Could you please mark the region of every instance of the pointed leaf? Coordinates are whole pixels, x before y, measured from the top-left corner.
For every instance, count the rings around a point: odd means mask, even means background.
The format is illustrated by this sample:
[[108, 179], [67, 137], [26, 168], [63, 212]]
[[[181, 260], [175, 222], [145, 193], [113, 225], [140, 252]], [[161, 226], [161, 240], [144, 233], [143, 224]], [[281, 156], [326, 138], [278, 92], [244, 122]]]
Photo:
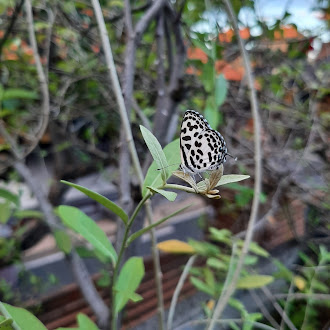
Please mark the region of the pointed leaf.
[[169, 191], [166, 191], [162, 189], [152, 188], [154, 187], [147, 186], [147, 188], [151, 190], [153, 192], [161, 194], [163, 196], [170, 201], [172, 201], [172, 202], [176, 199], [177, 193]]
[[145, 233], [149, 231], [153, 228], [159, 225], [167, 220], [172, 217], [173, 217], [186, 209], [191, 205], [187, 205], [189, 206], [184, 207], [173, 213], [168, 216], [165, 217], [155, 223], [136, 232], [129, 237], [127, 241], [127, 245], [128, 245], [136, 239]]
[[[174, 170], [178, 167], [181, 162], [180, 151], [180, 143], [178, 138], [170, 143], [165, 147], [163, 151], [165, 155], [169, 165], [170, 165], [167, 172], [167, 176], [166, 180], [168, 179]], [[149, 168], [146, 175], [143, 186], [142, 192], [143, 198], [148, 191], [147, 186], [149, 186], [157, 188], [162, 185], [161, 172], [157, 169], [159, 168], [156, 162], [154, 161]]]
[[216, 186], [224, 185], [227, 184], [244, 180], [249, 178], [251, 176], [247, 175], [242, 175], [233, 174], [229, 175], [223, 175]]
[[217, 258], [213, 257], [207, 259], [207, 265], [210, 267], [220, 270], [227, 270], [228, 268], [228, 264], [222, 261]]
[[113, 266], [117, 260], [117, 255], [110, 241], [100, 227], [90, 218], [84, 213], [77, 208], [70, 206], [62, 206], [64, 205], [58, 207], [58, 212], [64, 224], [72, 229], [81, 235], [96, 249], [105, 256], [112, 260]]
[[66, 254], [68, 254], [71, 252], [72, 246], [70, 238], [68, 234], [63, 230], [55, 230], [53, 234], [56, 241], [58, 248]]
[[8, 89], [4, 91], [2, 97], [2, 101], [13, 99], [38, 99], [38, 94], [34, 91], [27, 90], [23, 89], [16, 89], [12, 88], [14, 89]]
[[102, 195], [86, 188], [82, 186], [63, 180], [61, 180], [61, 182], [70, 186], [80, 191], [86, 195], [99, 203], [108, 209], [113, 212], [121, 218], [125, 224], [127, 224], [128, 218], [128, 216], [122, 208]]
[[14, 324], [15, 329], [24, 329], [43, 330], [47, 330], [45, 326], [31, 313], [27, 310], [22, 308], [12, 306], [8, 304], [0, 302], [0, 312], [5, 316], [14, 320], [13, 326]]
[[224, 102], [226, 98], [228, 85], [226, 80], [223, 74], [221, 74], [217, 76], [215, 84], [215, 98], [216, 108], [219, 108]]
[[0, 197], [4, 198], [6, 200], [10, 201], [16, 205], [17, 206], [19, 206], [19, 196], [13, 193], [6, 189], [2, 188], [0, 188]]
[[13, 330], [14, 328], [12, 327], [13, 321], [12, 319], [4, 319], [0, 318], [0, 330]]
[[197, 289], [210, 295], [213, 296], [217, 293], [215, 292], [214, 292], [213, 288], [210, 287], [205, 283], [199, 279], [195, 277], [191, 276], [190, 279], [191, 282]]
[[116, 313], [120, 312], [127, 303], [130, 298], [136, 301], [137, 295], [135, 292], [143, 278], [145, 271], [142, 257], [130, 257], [124, 265], [120, 272], [118, 279], [115, 285], [116, 294], [115, 297], [115, 309]]
[[7, 222], [10, 218], [12, 212], [11, 208], [11, 204], [7, 199], [4, 203], [0, 203], [0, 223], [4, 224], [8, 223]]
[[143, 300], [143, 297], [140, 295], [136, 293], [132, 293], [130, 297], [130, 300], [134, 301], [132, 302], [137, 302]]
[[77, 317], [78, 324], [79, 326], [79, 330], [99, 330], [99, 329], [95, 324], [87, 315], [80, 313], [79, 313]]
[[157, 248], [163, 252], [170, 253], [177, 253], [181, 254], [182, 253], [189, 254], [193, 254], [196, 252], [188, 243], [178, 240], [172, 239], [174, 240], [168, 240], [161, 242], [157, 244]]
[[237, 287], [239, 289], [250, 289], [259, 288], [267, 285], [273, 282], [274, 278], [274, 277], [267, 275], [248, 275], [238, 280]]
[[167, 178], [167, 169], [168, 165], [166, 157], [164, 153], [160, 144], [154, 135], [147, 129], [144, 126], [140, 125], [140, 129], [144, 139], [151, 154], [153, 158], [161, 172], [161, 177], [163, 181], [163, 183], [165, 183]]

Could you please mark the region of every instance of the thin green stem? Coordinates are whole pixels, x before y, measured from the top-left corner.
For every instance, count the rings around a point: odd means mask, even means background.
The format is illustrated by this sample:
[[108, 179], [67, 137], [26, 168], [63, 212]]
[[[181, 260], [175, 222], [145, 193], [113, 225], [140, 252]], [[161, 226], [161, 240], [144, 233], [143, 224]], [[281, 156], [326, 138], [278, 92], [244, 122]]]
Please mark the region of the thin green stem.
[[129, 235], [130, 229], [136, 217], [141, 209], [148, 199], [152, 196], [150, 192], [147, 192], [147, 193], [139, 203], [136, 207], [126, 226], [123, 239], [121, 245], [120, 250], [118, 256], [117, 262], [114, 269], [113, 274], [111, 289], [112, 303], [112, 329], [116, 329], [117, 325], [117, 315], [115, 309], [115, 297], [116, 293], [115, 290], [115, 286], [122, 258], [123, 258], [124, 252], [127, 246], [127, 240]]

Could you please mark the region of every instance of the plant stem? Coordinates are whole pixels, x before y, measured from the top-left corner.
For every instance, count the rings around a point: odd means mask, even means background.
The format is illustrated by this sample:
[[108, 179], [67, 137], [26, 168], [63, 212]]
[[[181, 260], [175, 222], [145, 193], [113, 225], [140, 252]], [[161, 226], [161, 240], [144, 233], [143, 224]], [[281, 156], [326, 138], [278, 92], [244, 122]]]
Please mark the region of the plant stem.
[[217, 303], [210, 323], [207, 330], [212, 330], [215, 326], [216, 321], [219, 319], [231, 296], [234, 292], [243, 266], [245, 257], [248, 252], [253, 233], [253, 228], [256, 222], [260, 199], [261, 188], [262, 168], [261, 143], [260, 139], [261, 135], [261, 123], [258, 111], [258, 105], [256, 92], [254, 88], [254, 79], [250, 63], [248, 54], [246, 51], [244, 43], [240, 35], [237, 20], [232, 7], [230, 0], [224, 0], [228, 15], [231, 21], [237, 37], [238, 38], [240, 51], [243, 58], [246, 75], [250, 92], [250, 98], [252, 114], [254, 126], [254, 138], [255, 160], [255, 170], [254, 193], [250, 217], [246, 235], [241, 255], [240, 256], [234, 273], [231, 282], [222, 296]]
[[127, 241], [130, 229], [135, 219], [142, 207], [152, 195], [149, 191], [139, 203], [135, 209], [126, 226], [123, 238], [118, 256], [117, 262], [114, 269], [113, 274], [112, 282], [111, 286], [112, 300], [111, 305], [112, 303], [112, 329], [116, 329], [117, 325], [117, 315], [115, 311], [115, 297], [116, 293], [115, 290], [115, 286], [118, 274], [124, 252], [127, 246]]
[[41, 60], [39, 55], [37, 42], [34, 30], [33, 16], [31, 3], [30, 0], [25, 0], [26, 14], [28, 25], [29, 40], [31, 44], [33, 50], [33, 54], [37, 71], [40, 89], [42, 96], [42, 101], [41, 112], [38, 117], [40, 119], [39, 126], [35, 134], [33, 141], [25, 153], [25, 156], [31, 152], [37, 145], [45, 132], [48, 125], [50, 112], [50, 104], [48, 84], [47, 80], [46, 75], [42, 66]]

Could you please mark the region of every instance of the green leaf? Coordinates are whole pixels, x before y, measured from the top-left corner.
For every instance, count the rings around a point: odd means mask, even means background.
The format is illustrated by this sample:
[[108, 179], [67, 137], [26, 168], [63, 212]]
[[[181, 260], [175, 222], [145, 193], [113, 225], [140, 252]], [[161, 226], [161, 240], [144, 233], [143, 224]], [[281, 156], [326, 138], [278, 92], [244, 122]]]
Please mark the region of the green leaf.
[[12, 306], [8, 304], [0, 302], [0, 312], [5, 316], [14, 320], [13, 326], [14, 324], [15, 329], [24, 329], [43, 330], [47, 330], [45, 326], [31, 313], [25, 309]]
[[216, 258], [212, 257], [207, 259], [207, 265], [212, 268], [214, 268], [220, 270], [227, 270], [228, 268], [228, 264]]
[[221, 74], [216, 77], [215, 86], [215, 102], [217, 110], [224, 102], [227, 94], [228, 85], [226, 80], [223, 74]]
[[12, 202], [13, 203], [17, 206], [19, 206], [19, 196], [15, 194], [12, 193], [6, 189], [0, 188], [0, 197], [1, 197], [7, 200]]
[[216, 246], [210, 243], [202, 241], [202, 242], [191, 239], [188, 240], [189, 245], [191, 245], [196, 252], [201, 255], [207, 257], [217, 256], [220, 255], [220, 249]]
[[0, 330], [13, 330], [14, 328], [12, 326], [13, 320], [11, 319], [5, 319], [5, 318], [0, 316]]
[[130, 257], [124, 265], [120, 272], [118, 279], [115, 285], [115, 289], [116, 293], [115, 298], [115, 309], [116, 313], [119, 313], [127, 303], [130, 300], [136, 301], [140, 298], [135, 292], [143, 278], [145, 271], [142, 257]]
[[2, 101], [13, 99], [38, 99], [38, 95], [36, 92], [23, 89], [8, 89], [4, 91], [2, 97]]
[[203, 277], [206, 283], [206, 285], [213, 289], [213, 292], [217, 291], [216, 290], [216, 283], [214, 275], [212, 270], [206, 267], [204, 269], [203, 275], [204, 275]]
[[158, 193], [160, 194], [170, 201], [172, 201], [172, 202], [176, 199], [177, 193], [169, 191], [166, 191], [162, 189], [152, 188], [154, 187], [147, 186], [148, 190], [149, 189], [154, 193]]
[[269, 257], [269, 255], [268, 251], [267, 251], [261, 247], [256, 243], [255, 242], [251, 242], [249, 246], [249, 250], [255, 254], [263, 257]]
[[205, 89], [208, 93], [212, 93], [214, 91], [215, 83], [215, 71], [214, 67], [213, 62], [209, 61], [204, 65], [203, 66], [201, 78], [203, 85]]
[[[178, 165], [181, 163], [180, 150], [180, 143], [178, 138], [170, 143], [165, 147], [163, 151], [170, 166], [174, 165], [173, 166], [173, 170], [168, 170], [166, 180], [169, 178], [173, 171], [177, 169]], [[155, 160], [151, 165], [148, 170], [143, 184], [142, 192], [143, 198], [148, 191], [147, 186], [158, 188], [162, 185], [161, 173], [157, 169], [159, 168]]]
[[44, 217], [43, 213], [39, 211], [33, 210], [18, 210], [20, 211], [15, 211], [13, 214], [14, 217], [18, 219], [30, 218], [43, 219]]
[[279, 270], [275, 273], [273, 273], [273, 276], [276, 278], [283, 278], [289, 282], [291, 282], [293, 277], [293, 273], [283, 264], [278, 260], [277, 259], [273, 259], [272, 261], [276, 266], [278, 269]]
[[206, 106], [204, 112], [205, 117], [212, 128], [217, 129], [218, 126], [222, 120], [222, 117], [219, 111], [215, 106], [214, 99], [213, 97], [209, 97], [206, 102]]
[[222, 229], [220, 230], [216, 228], [211, 227], [210, 229], [209, 227], [209, 231], [211, 235], [211, 238], [219, 242], [225, 243], [226, 244], [230, 246], [232, 245], [232, 239], [231, 241], [232, 234], [229, 230], [225, 229]]
[[274, 278], [273, 276], [265, 275], [249, 275], [239, 279], [237, 283], [237, 288], [240, 289], [253, 289], [262, 287], [267, 285], [273, 282]]
[[191, 276], [190, 279], [191, 283], [200, 291], [204, 292], [210, 295], [210, 296], [214, 296], [215, 294], [214, 289], [211, 287], [210, 287], [202, 281], [199, 279], [195, 277]]
[[113, 212], [121, 218], [125, 224], [127, 224], [128, 218], [128, 216], [123, 209], [113, 202], [102, 195], [93, 191], [90, 190], [82, 186], [63, 180], [61, 180], [61, 182], [70, 186], [80, 191], [86, 195], [99, 203], [108, 209]]
[[90, 248], [88, 248], [84, 246], [77, 246], [75, 249], [79, 256], [83, 258], [96, 258], [102, 263], [107, 264], [109, 260], [107, 256], [106, 256], [102, 253], [98, 252], [100, 251], [92, 247]]
[[142, 229], [136, 232], [129, 237], [127, 241], [127, 246], [136, 239], [142, 235], [147, 232], [151, 229], [159, 225], [167, 220], [172, 217], [180, 213], [189, 207], [191, 205], [187, 205], [189, 206], [184, 207], [173, 213], [168, 216], [165, 217], [149, 226]]
[[162, 149], [160, 144], [154, 135], [147, 129], [144, 126], [140, 125], [140, 129], [144, 139], [151, 154], [153, 158], [161, 172], [161, 177], [163, 181], [164, 185], [167, 179], [167, 169], [168, 165], [166, 157]]
[[99, 329], [91, 319], [87, 316], [85, 314], [79, 313], [77, 317], [78, 324], [79, 326], [79, 330], [99, 330]]
[[254, 265], [258, 262], [258, 258], [257, 256], [247, 255], [246, 255], [244, 259], [244, 265]]
[[11, 208], [11, 204], [7, 199], [4, 203], [0, 203], [0, 223], [4, 224], [8, 223], [7, 222], [10, 218], [12, 212]]
[[110, 241], [100, 227], [89, 217], [84, 213], [77, 208], [70, 206], [64, 206], [62, 205], [58, 207], [58, 212], [64, 224], [75, 231], [81, 235], [96, 249], [105, 256], [112, 260], [113, 265], [115, 265], [117, 261], [117, 255]]
[[219, 181], [216, 186], [219, 186], [231, 183], [240, 181], [245, 180], [251, 177], [248, 175], [242, 175], [232, 174], [230, 175], [223, 175]]
[[71, 240], [68, 234], [63, 230], [55, 230], [53, 234], [56, 241], [56, 243], [60, 250], [64, 252], [65, 254], [69, 254], [71, 251], [72, 247]]

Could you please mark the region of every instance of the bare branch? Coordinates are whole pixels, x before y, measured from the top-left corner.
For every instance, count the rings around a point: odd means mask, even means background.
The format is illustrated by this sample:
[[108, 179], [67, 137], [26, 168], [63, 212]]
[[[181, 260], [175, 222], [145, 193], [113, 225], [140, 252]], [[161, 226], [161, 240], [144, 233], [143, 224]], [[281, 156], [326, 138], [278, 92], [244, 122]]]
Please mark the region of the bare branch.
[[42, 100], [41, 111], [39, 115], [39, 126], [35, 134], [35, 138], [33, 142], [29, 147], [25, 153], [25, 155], [29, 154], [36, 147], [44, 133], [48, 125], [50, 109], [48, 85], [46, 76], [42, 66], [39, 54], [38, 49], [34, 28], [32, 9], [30, 0], [25, 0], [26, 14], [27, 16], [29, 38], [31, 46], [33, 50], [33, 54], [37, 70], [40, 88], [42, 96]]
[[272, 303], [274, 307], [281, 316], [284, 321], [288, 327], [289, 329], [293, 330], [297, 330], [297, 329], [292, 322], [286, 313], [280, 305], [276, 300], [269, 289], [265, 286], [265, 287], [260, 288]]
[[[175, 39], [176, 52], [175, 57], [173, 55], [170, 37], [167, 37], [167, 43], [169, 54], [169, 61], [173, 61], [173, 66], [170, 71], [169, 83], [166, 89], [166, 96], [163, 101], [164, 105], [161, 109], [161, 111], [157, 111], [155, 117], [154, 132], [162, 146], [168, 143], [171, 138], [167, 134], [171, 119], [176, 110], [177, 104], [182, 100], [184, 93], [183, 83], [184, 67], [185, 56], [186, 54], [181, 29], [179, 22], [179, 16], [174, 11], [170, 4], [166, 2], [164, 19], [169, 20], [167, 24], [172, 28]], [[167, 34], [169, 34], [168, 30]]]

